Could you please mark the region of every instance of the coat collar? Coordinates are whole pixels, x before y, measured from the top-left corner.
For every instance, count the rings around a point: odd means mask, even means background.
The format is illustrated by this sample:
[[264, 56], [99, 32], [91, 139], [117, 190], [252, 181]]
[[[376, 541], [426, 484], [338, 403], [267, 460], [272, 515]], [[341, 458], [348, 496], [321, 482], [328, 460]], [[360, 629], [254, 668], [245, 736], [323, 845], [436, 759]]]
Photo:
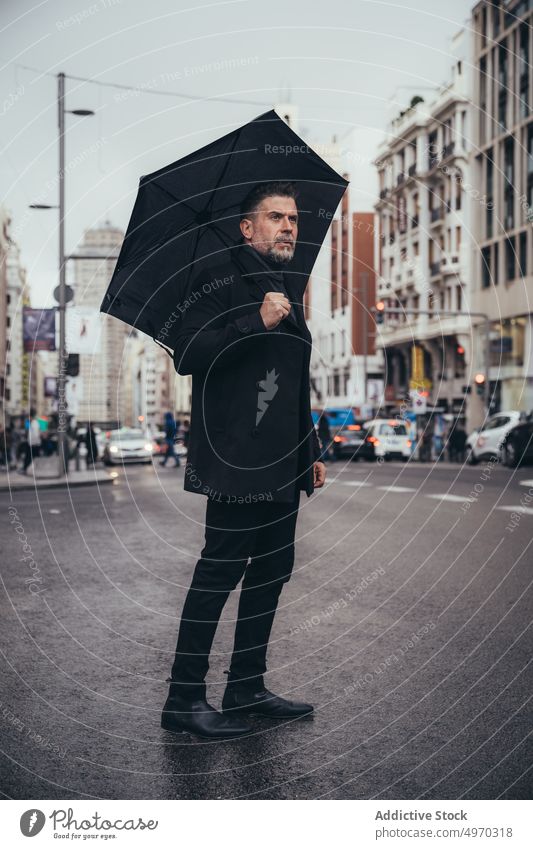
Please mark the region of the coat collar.
[[284, 320], [301, 330], [301, 310], [300, 305], [293, 301], [293, 295], [290, 282], [282, 271], [275, 271], [261, 256], [255, 249], [244, 243], [240, 243], [233, 253], [233, 258], [239, 268], [242, 276], [248, 283], [251, 288], [256, 288], [262, 297], [268, 292], [276, 288], [269, 284], [269, 279], [284, 285], [297, 317], [296, 323], [291, 314]]

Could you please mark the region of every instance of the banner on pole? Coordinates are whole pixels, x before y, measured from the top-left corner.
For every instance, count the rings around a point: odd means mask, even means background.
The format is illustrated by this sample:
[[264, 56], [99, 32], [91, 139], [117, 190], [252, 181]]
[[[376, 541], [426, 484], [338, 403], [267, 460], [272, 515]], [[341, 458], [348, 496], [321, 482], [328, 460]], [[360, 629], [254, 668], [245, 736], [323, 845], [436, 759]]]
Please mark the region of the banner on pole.
[[23, 306], [23, 341], [24, 351], [28, 353], [41, 350], [50, 351], [56, 351], [56, 336], [55, 323], [56, 309], [36, 309], [29, 307]]

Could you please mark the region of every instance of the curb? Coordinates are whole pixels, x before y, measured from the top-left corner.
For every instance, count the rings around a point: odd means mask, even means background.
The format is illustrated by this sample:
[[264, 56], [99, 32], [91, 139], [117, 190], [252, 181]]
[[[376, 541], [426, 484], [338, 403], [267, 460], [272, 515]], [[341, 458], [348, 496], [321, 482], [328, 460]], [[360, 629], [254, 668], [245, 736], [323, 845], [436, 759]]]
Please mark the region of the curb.
[[[47, 481], [43, 478], [34, 480], [32, 483], [16, 483], [11, 486], [4, 484], [0, 484], [0, 493], [5, 492], [11, 492], [47, 489], [69, 489], [82, 486], [93, 486], [97, 484], [103, 485], [112, 483], [115, 479], [107, 476], [104, 478], [91, 480], [77, 481], [67, 480], [59, 482]], [[43, 481], [38, 483], [38, 480]]]

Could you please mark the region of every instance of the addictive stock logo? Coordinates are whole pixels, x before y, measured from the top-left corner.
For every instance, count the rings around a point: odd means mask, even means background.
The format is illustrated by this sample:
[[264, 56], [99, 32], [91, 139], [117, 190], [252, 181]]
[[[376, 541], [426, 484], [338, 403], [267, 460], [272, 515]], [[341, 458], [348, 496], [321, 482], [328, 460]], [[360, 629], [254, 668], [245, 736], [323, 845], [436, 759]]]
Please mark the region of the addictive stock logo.
[[269, 404], [277, 393], [279, 387], [277, 386], [276, 381], [280, 374], [276, 374], [275, 369], [271, 369], [273, 370], [267, 371], [265, 379], [259, 381], [258, 386], [259, 390], [258, 395], [256, 421], [256, 425], [258, 425], [268, 408]]
[[32, 837], [38, 834], [44, 826], [46, 818], [43, 812], [37, 809], [30, 809], [22, 814], [20, 821], [20, 828], [23, 835], [27, 837]]

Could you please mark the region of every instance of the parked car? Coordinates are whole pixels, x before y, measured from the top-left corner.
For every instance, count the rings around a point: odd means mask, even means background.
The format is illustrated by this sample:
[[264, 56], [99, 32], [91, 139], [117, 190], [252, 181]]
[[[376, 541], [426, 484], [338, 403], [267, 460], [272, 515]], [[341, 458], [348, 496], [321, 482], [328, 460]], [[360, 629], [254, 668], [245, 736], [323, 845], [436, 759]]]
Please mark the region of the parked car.
[[338, 460], [345, 458], [349, 458], [353, 461], [359, 460], [359, 452], [364, 444], [365, 433], [362, 422], [350, 424], [338, 430], [333, 439], [332, 449], [335, 459]]
[[412, 442], [408, 435], [407, 427], [402, 421], [395, 419], [375, 419], [364, 424], [364, 441], [359, 451], [359, 456], [372, 460], [380, 458], [387, 459], [410, 459]]
[[154, 450], [154, 443], [139, 429], [125, 428], [121, 428], [110, 432], [105, 446], [103, 458], [106, 465], [111, 465], [115, 463], [134, 462], [140, 462], [151, 463]]
[[523, 412], [512, 410], [497, 413], [488, 417], [482, 426], [469, 435], [466, 445], [467, 457], [469, 464], [474, 465], [481, 460], [496, 456], [501, 456], [501, 448], [507, 434], [525, 416]]
[[[327, 415], [329, 427], [332, 434], [335, 432], [348, 425], [356, 423], [356, 421], [353, 409], [348, 407], [326, 407], [325, 411]], [[311, 412], [313, 422], [316, 427], [322, 411], [316, 409], [312, 409]]]
[[506, 466], [513, 468], [523, 465], [533, 463], [533, 418], [529, 418], [527, 421], [522, 421], [510, 429], [507, 433], [505, 437], [501, 448], [503, 461]]

